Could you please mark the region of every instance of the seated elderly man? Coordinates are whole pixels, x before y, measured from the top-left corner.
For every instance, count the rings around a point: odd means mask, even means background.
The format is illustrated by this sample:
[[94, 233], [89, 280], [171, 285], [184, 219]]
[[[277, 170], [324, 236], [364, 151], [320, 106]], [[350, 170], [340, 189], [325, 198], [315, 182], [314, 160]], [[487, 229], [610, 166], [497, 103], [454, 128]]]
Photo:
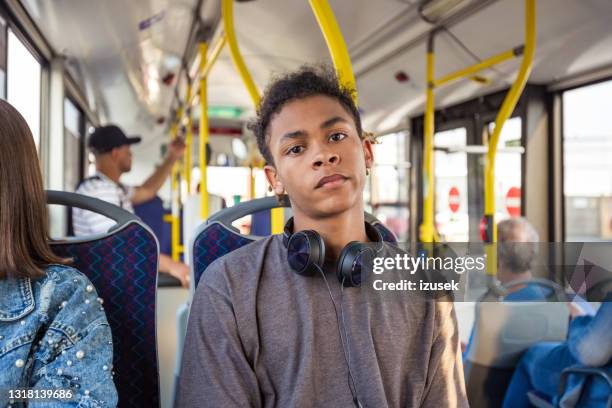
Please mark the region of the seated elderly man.
[[[516, 217], [501, 221], [498, 225], [498, 253], [497, 278], [503, 286], [514, 282], [532, 279], [533, 275], [532, 270], [537, 259], [539, 240], [539, 236], [532, 225], [524, 217]], [[551, 289], [535, 284], [524, 284], [510, 287], [504, 300], [511, 301], [544, 301], [551, 293]], [[472, 330], [468, 343], [463, 353], [464, 361], [468, 353], [473, 339], [474, 331]]]

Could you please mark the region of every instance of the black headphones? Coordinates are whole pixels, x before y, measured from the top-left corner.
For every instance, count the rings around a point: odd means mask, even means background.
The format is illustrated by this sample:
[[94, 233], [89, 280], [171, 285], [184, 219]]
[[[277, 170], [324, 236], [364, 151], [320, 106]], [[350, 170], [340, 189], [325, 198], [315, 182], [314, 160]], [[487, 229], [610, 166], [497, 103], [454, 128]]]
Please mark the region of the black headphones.
[[[325, 242], [315, 230], [305, 230], [293, 233], [294, 222], [291, 217], [284, 227], [283, 238], [284, 245], [287, 249], [288, 263], [294, 272], [302, 276], [314, 276], [318, 270], [323, 268], [325, 257]], [[368, 268], [362, 268], [363, 265], [371, 264], [374, 255], [383, 248], [383, 239], [381, 233], [371, 224], [365, 222], [366, 233], [369, 239], [375, 243], [375, 247], [356, 241], [349, 242], [342, 250], [336, 265], [336, 275], [340, 283], [347, 287], [359, 287], [362, 282], [362, 272], [367, 273]]]

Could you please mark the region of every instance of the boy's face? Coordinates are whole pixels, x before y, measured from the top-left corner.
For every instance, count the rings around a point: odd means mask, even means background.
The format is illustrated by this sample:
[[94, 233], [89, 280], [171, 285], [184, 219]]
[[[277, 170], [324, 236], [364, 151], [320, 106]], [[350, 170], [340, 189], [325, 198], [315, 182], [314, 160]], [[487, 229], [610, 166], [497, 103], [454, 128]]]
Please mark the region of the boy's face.
[[361, 140], [352, 117], [337, 100], [323, 95], [309, 97], [287, 103], [280, 112], [273, 116], [268, 129], [268, 145], [274, 161], [274, 165], [265, 166], [266, 175], [276, 194], [288, 193], [294, 209], [313, 218], [323, 218], [336, 215], [356, 206], [362, 208], [366, 171], [366, 167], [371, 167], [373, 158], [370, 142]]

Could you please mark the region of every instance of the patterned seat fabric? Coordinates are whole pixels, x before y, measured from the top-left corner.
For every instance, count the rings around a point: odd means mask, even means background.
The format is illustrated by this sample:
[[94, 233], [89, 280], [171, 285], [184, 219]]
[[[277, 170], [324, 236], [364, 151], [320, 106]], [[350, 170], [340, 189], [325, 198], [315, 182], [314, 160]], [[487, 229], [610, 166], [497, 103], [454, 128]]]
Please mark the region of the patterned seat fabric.
[[156, 314], [156, 283], [158, 250], [156, 241], [151, 232], [135, 221], [120, 230], [105, 237], [86, 242], [64, 243], [52, 243], [52, 250], [59, 256], [73, 259], [73, 265], [90, 279], [104, 302], [105, 309], [112, 331], [113, 337], [115, 382], [119, 397], [119, 407], [159, 407], [159, 385], [155, 318]]
[[218, 222], [214, 222], [206, 227], [194, 240], [192, 257], [194, 261], [194, 266], [193, 264], [195, 283], [196, 287], [205, 269], [218, 258], [253, 241], [253, 240], [231, 230]]
[[[193, 248], [193, 265], [195, 284], [197, 286], [203, 273], [208, 266], [218, 258], [253, 241], [253, 240], [229, 229], [219, 222], [213, 222], [201, 231], [194, 241]], [[375, 223], [374, 225], [380, 232], [384, 241], [395, 244], [397, 241], [393, 233], [386, 228], [382, 223]]]

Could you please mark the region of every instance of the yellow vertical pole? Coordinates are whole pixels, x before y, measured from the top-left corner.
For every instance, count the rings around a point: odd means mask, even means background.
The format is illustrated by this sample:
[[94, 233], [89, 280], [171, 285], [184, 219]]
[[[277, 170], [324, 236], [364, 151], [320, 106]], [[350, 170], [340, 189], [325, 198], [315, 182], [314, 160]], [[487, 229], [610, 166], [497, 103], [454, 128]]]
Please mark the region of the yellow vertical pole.
[[433, 156], [434, 120], [434, 42], [435, 31], [429, 34], [427, 49], [426, 72], [427, 85], [424, 124], [423, 184], [423, 219], [420, 230], [420, 238], [422, 242], [433, 242], [435, 233], [434, 218], [434, 204], [435, 184]]
[[[174, 261], [180, 261], [180, 225], [179, 221], [180, 211], [180, 190], [178, 181], [179, 171], [179, 165], [176, 161], [172, 168], [171, 175], [172, 206], [171, 223], [171, 256]], [[182, 117], [182, 107], [179, 106], [176, 113], [176, 119], [173, 125], [171, 135], [172, 139], [176, 138], [178, 134]]]
[[255, 176], [254, 167], [250, 165], [250, 200], [255, 199], [256, 195], [255, 186]]
[[[496, 118], [494, 131], [490, 139], [485, 164], [485, 210], [486, 232], [486, 243], [493, 244], [497, 242], [497, 226], [494, 221], [495, 207], [495, 162], [499, 138], [505, 122], [510, 116], [514, 110], [527, 81], [532, 68], [535, 51], [536, 37], [536, 7], [535, 0], [525, 0], [525, 47], [523, 57], [517, 78], [511, 87], [503, 102], [500, 110]], [[493, 255], [493, 245], [487, 245], [487, 252], [487, 271], [489, 275], [494, 275], [496, 271], [496, 259]]]
[[310, 0], [309, 2], [324, 37], [340, 82], [354, 91], [353, 98], [357, 106], [358, 100], [355, 79], [350, 58], [344, 38], [335, 18], [333, 11], [326, 0]]
[[[191, 111], [191, 107], [188, 103], [185, 112], [187, 116], [187, 124], [185, 140], [185, 154], [183, 163], [184, 165], [184, 175], [187, 187], [187, 196], [191, 195], [191, 182], [192, 160], [192, 153], [193, 131], [193, 121]], [[191, 101], [192, 87], [191, 80], [188, 80], [186, 96], [186, 101]]]
[[[242, 79], [244, 84], [247, 89], [256, 109], [258, 109], [260, 102], [260, 94], [245, 64], [238, 47], [234, 26], [233, 15], [233, 0], [222, 0], [222, 12], [225, 34], [230, 53], [235, 66]], [[283, 208], [275, 208], [271, 210], [271, 229], [273, 234], [282, 233], [284, 224], [284, 213]]]
[[199, 91], [200, 107], [199, 139], [199, 165], [201, 173], [200, 190], [200, 216], [202, 221], [209, 217], [209, 200], [207, 186], [207, 156], [206, 147], [209, 137], [209, 128], [207, 108], [208, 108], [207, 91], [207, 79], [204, 72], [207, 62], [206, 56], [207, 52], [207, 46], [206, 42], [200, 42], [199, 46], [200, 58], [200, 64], [199, 68], [200, 76], [200, 87]]

